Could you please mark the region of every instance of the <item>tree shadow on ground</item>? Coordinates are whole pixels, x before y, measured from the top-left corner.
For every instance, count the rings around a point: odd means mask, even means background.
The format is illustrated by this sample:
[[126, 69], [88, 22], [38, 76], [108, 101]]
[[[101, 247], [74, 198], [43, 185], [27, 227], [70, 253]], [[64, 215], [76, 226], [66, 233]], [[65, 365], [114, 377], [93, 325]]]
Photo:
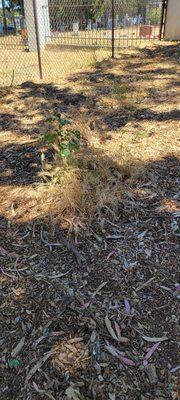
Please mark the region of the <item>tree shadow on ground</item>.
[[[130, 121], [138, 122], [142, 114], [144, 119], [155, 121], [177, 120], [178, 109], [175, 106], [174, 110], [166, 112], [158, 112], [150, 110], [153, 106], [152, 99], [146, 87], [143, 95], [137, 92], [141, 90], [142, 83], [151, 82], [153, 88], [155, 80], [162, 81], [161, 87], [154, 98], [154, 105], [156, 105], [158, 97], [163, 98], [163, 102], [167, 94], [170, 95], [170, 90], [178, 86], [178, 81], [175, 77], [176, 67], [176, 55], [178, 51], [178, 45], [169, 45], [150, 49], [138, 49], [136, 54], [124, 54], [120, 53], [120, 60], [109, 60], [104, 62], [98, 63], [93, 70], [70, 76], [69, 81], [70, 85], [62, 89], [53, 84], [26, 82], [21, 85], [16, 96], [17, 102], [24, 101], [24, 107], [20, 108], [16, 107], [16, 113], [1, 113], [1, 125], [4, 130], [8, 130], [12, 128], [16, 130], [21, 129], [22, 133], [36, 138], [40, 132], [45, 119], [49, 114], [63, 113], [73, 118], [78, 114], [80, 118], [84, 119], [83, 124], [88, 120], [101, 128], [99, 130], [118, 130], [124, 127]], [[33, 131], [31, 124], [24, 126], [22, 122], [24, 117], [32, 119], [32, 113], [37, 113], [40, 119]], [[170, 62], [172, 66], [151, 69], [153, 60], [154, 61], [162, 62], [166, 61]], [[7, 90], [7, 94], [2, 88], [2, 95], [5, 101], [11, 102], [10, 95], [13, 95], [13, 88]], [[109, 103], [107, 102], [102, 105], [102, 96], [109, 96]], [[152, 102], [148, 113], [148, 107], [143, 107], [143, 103], [147, 104], [149, 100]], [[76, 82], [75, 91], [72, 87], [72, 82]], [[127, 102], [123, 101], [125, 96], [127, 96]], [[115, 86], [119, 87], [117, 94]], [[141, 69], [143, 64], [145, 70]], [[149, 63], [150, 69], [147, 69]], [[79, 92], [77, 87], [79, 83]], [[140, 56], [141, 62], [138, 61]], [[174, 73], [173, 78], [170, 76]], [[115, 67], [116, 71], [112, 71]], [[176, 101], [174, 97], [174, 105]]]

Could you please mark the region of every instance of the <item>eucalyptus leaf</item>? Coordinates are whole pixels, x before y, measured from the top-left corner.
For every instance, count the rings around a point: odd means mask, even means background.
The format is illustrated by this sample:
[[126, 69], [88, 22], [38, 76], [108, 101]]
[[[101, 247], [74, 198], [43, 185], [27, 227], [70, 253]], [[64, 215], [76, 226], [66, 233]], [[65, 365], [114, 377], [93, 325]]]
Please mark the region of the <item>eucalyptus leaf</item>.
[[61, 126], [71, 125], [71, 122], [68, 120], [64, 119], [60, 119], [59, 122]]
[[47, 142], [52, 143], [56, 140], [57, 136], [57, 134], [52, 132], [53, 133], [46, 133], [44, 136], [44, 140]]
[[20, 365], [20, 361], [17, 359], [12, 359], [8, 361], [8, 364], [11, 369], [16, 367]]
[[66, 158], [68, 158], [70, 155], [71, 154], [69, 149], [67, 148], [63, 149], [62, 149], [60, 153], [61, 155], [61, 157]]

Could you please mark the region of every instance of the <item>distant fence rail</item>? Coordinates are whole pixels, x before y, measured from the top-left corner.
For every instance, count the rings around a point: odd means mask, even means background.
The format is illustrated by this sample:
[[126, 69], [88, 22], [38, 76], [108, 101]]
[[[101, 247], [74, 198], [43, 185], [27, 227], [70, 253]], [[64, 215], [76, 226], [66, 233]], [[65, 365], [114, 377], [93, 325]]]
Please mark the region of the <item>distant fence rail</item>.
[[12, 12], [10, 16], [7, 9], [3, 10], [3, 19], [0, 18], [0, 85], [18, 83], [31, 79], [34, 80], [40, 77], [46, 79], [60, 79], [63, 75], [78, 70], [91, 64], [96, 61], [100, 61], [111, 56], [116, 57], [120, 48], [133, 46], [144, 45], [150, 41], [159, 39], [162, 14], [162, 0], [156, 0], [43, 0], [23, 0], [18, 10], [19, 15], [15, 17]]

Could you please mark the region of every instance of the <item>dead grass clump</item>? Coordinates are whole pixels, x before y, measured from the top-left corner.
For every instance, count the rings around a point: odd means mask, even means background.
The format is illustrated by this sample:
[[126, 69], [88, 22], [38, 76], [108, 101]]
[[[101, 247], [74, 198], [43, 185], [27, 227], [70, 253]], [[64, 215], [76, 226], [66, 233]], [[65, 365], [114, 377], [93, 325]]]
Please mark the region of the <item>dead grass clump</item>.
[[84, 342], [82, 338], [71, 338], [73, 339], [66, 340], [55, 346], [54, 351], [54, 356], [52, 362], [53, 366], [57, 371], [65, 373], [69, 373], [73, 375], [77, 370], [81, 369], [85, 370], [87, 368], [89, 361], [89, 354], [88, 349]]
[[49, 188], [49, 192], [54, 192], [52, 209], [57, 218], [63, 216], [67, 218], [71, 215], [81, 216], [83, 220], [89, 221], [97, 213], [106, 207], [112, 214], [117, 215], [127, 184], [129, 185], [145, 173], [146, 169], [144, 164], [131, 156], [123, 159], [121, 154], [112, 156], [107, 154], [103, 154], [100, 150], [93, 148], [85, 148], [78, 154], [64, 163], [59, 161], [59, 165], [55, 166], [51, 166], [50, 172], [52, 179], [47, 185]]

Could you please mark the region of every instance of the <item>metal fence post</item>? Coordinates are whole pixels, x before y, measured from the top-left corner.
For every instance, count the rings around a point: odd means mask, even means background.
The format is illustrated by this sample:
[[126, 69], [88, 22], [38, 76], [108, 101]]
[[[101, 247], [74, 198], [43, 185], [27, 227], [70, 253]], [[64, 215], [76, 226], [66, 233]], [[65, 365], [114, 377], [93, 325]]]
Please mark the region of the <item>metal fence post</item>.
[[38, 59], [39, 73], [41, 81], [43, 79], [42, 66], [41, 51], [40, 42], [39, 29], [38, 22], [37, 9], [36, 4], [36, 0], [33, 0], [33, 7], [34, 19], [35, 29], [36, 39], [37, 49]]
[[168, 0], [164, 0], [162, 1], [162, 5], [161, 20], [160, 25], [159, 40], [163, 40], [162, 39], [164, 36], [165, 30], [166, 16], [167, 12]]
[[115, 56], [115, 0], [112, 0], [112, 58], [116, 57]]

